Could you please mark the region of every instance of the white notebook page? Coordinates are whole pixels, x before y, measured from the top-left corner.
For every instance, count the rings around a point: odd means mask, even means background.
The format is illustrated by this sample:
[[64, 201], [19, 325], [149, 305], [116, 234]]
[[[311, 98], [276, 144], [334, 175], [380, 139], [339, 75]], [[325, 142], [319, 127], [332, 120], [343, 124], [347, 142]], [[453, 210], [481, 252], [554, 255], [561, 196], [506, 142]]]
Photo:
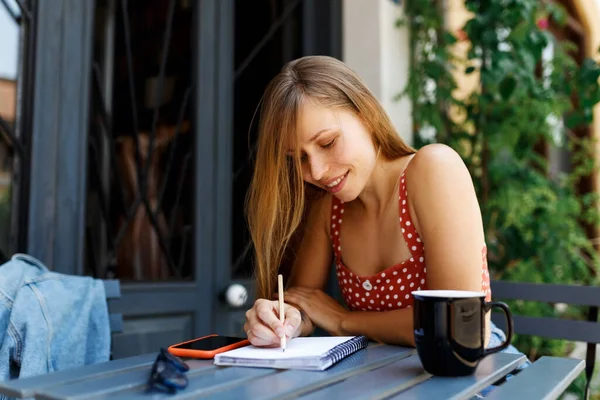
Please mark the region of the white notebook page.
[[256, 347], [251, 345], [236, 349], [216, 355], [216, 358], [225, 357], [231, 358], [252, 359], [265, 359], [272, 360], [294, 358], [301, 358], [320, 357], [336, 346], [353, 338], [354, 336], [336, 336], [332, 337], [302, 337], [294, 338], [288, 341], [285, 352], [279, 347], [275, 348], [268, 348]]

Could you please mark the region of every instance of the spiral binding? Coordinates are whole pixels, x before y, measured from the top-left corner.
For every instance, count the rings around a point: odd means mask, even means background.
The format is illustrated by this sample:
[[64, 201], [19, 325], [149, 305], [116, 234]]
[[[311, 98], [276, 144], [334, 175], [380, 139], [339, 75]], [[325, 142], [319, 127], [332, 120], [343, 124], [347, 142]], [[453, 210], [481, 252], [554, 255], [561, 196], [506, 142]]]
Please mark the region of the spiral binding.
[[357, 336], [349, 340], [336, 346], [323, 355], [321, 360], [331, 362], [330, 366], [336, 363], [359, 350], [363, 349], [367, 347], [369, 342], [367, 336]]

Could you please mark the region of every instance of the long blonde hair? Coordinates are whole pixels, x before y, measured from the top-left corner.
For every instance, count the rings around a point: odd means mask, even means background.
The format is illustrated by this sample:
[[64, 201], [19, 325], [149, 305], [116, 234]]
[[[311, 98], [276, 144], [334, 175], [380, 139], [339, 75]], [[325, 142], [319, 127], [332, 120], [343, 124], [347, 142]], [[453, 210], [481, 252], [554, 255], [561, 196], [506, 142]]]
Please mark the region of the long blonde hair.
[[260, 108], [259, 132], [254, 172], [246, 202], [249, 229], [255, 252], [255, 273], [257, 281], [257, 297], [262, 298], [271, 298], [274, 292], [276, 278], [282, 258], [292, 236], [302, 221], [305, 204], [305, 190], [298, 149], [295, 157], [289, 157], [289, 146], [296, 140], [296, 126], [298, 111], [303, 100], [309, 98], [326, 108], [341, 108], [355, 113], [372, 133], [374, 145], [386, 159], [392, 160], [415, 152], [399, 136], [381, 105], [354, 71], [337, 59], [325, 56], [308, 56], [287, 63], [268, 85], [264, 94]]

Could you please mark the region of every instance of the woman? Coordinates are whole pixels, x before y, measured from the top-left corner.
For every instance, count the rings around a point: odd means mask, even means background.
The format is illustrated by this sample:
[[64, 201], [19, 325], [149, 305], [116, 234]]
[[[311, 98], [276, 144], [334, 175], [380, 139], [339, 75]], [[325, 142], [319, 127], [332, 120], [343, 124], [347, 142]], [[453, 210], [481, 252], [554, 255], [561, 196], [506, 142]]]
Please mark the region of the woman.
[[[331, 57], [311, 56], [289, 62], [268, 86], [262, 101], [255, 169], [248, 199], [249, 227], [255, 250], [259, 298], [246, 314], [245, 330], [251, 343], [257, 346], [279, 346], [283, 334], [290, 338], [310, 334], [317, 325], [333, 335], [365, 335], [371, 339], [391, 344], [414, 345], [411, 290], [438, 289], [484, 291], [488, 301], [491, 297], [481, 214], [470, 175], [458, 154], [446, 145], [434, 144], [415, 151], [400, 138], [382, 107], [358, 76], [343, 63]], [[282, 257], [291, 238], [301, 224], [304, 215], [306, 220], [300, 245], [295, 250], [295, 259], [285, 296], [285, 324], [279, 322], [275, 283]], [[332, 258], [335, 262], [338, 282], [346, 303], [346, 308], [324, 293]], [[316, 188], [321, 194], [304, 214], [306, 191]], [[491, 325], [488, 314], [486, 343], [503, 333], [494, 327], [495, 335], [490, 335]]]

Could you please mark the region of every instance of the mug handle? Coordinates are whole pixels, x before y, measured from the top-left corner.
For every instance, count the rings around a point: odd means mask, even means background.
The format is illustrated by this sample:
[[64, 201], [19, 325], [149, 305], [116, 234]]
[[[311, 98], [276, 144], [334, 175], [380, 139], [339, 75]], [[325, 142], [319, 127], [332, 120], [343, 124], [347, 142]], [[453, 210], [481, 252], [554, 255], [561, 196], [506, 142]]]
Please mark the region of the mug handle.
[[507, 337], [505, 341], [501, 344], [492, 348], [484, 350], [484, 356], [486, 356], [500, 351], [505, 349], [511, 344], [513, 333], [513, 321], [511, 312], [509, 308], [506, 304], [502, 302], [485, 302], [484, 309], [486, 313], [494, 307], [502, 309], [506, 317], [507, 323], [507, 328], [508, 328], [506, 333]]

